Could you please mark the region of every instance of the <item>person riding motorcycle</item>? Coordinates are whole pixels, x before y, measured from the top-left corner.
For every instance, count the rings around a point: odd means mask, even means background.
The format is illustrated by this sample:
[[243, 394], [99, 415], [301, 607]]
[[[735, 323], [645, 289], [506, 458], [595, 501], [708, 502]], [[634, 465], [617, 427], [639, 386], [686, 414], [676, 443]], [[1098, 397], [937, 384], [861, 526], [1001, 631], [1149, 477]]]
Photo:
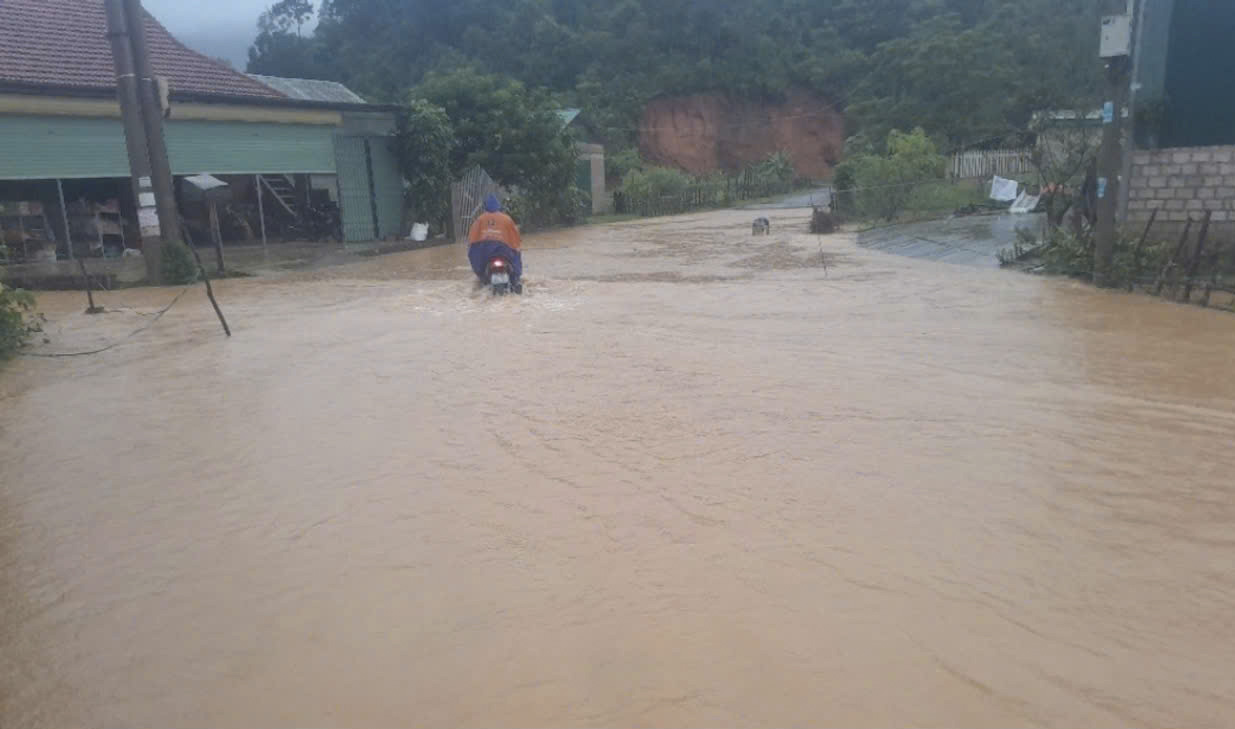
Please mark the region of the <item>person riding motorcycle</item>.
[[501, 204], [495, 195], [489, 195], [485, 201], [484, 207], [486, 212], [477, 218], [470, 230], [469, 260], [473, 270], [482, 283], [485, 283], [486, 267], [495, 258], [505, 258], [511, 267], [511, 284], [516, 292], [521, 292], [521, 281], [523, 269], [521, 251], [521, 236], [517, 226], [511, 217], [501, 211]]

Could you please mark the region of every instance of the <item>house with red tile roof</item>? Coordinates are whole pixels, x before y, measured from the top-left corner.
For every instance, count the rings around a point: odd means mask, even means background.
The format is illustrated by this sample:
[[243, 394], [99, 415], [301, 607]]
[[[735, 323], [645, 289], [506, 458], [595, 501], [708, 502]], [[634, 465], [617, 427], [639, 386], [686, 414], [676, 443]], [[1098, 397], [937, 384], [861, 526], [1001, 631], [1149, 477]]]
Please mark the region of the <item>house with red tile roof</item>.
[[[403, 183], [392, 147], [396, 121], [392, 107], [369, 104], [342, 86], [325, 82], [247, 76], [184, 46], [148, 13], [144, 29], [156, 75], [167, 82], [170, 104], [165, 133], [174, 177], [210, 174], [232, 184], [236, 210], [251, 215], [260, 206], [265, 216], [248, 227], [256, 230], [263, 221], [274, 236], [304, 230], [298, 223], [307, 208], [339, 208], [343, 236], [352, 242], [399, 236], [403, 209]], [[67, 213], [74, 204], [118, 206], [126, 226], [133, 227], [129, 171], [103, 0], [0, 0], [0, 201], [41, 201], [58, 236], [60, 258], [100, 253], [94, 241], [70, 241], [75, 226]]]

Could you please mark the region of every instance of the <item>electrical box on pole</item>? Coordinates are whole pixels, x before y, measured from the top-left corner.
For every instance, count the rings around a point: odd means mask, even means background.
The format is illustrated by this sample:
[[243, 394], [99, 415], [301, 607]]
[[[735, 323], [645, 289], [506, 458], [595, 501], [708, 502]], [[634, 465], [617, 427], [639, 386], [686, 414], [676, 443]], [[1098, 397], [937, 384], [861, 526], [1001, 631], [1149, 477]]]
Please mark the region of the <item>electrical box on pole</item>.
[[1103, 17], [1100, 47], [1100, 58], [1109, 59], [1131, 56], [1133, 36], [1131, 15], [1125, 14], [1107, 16]]

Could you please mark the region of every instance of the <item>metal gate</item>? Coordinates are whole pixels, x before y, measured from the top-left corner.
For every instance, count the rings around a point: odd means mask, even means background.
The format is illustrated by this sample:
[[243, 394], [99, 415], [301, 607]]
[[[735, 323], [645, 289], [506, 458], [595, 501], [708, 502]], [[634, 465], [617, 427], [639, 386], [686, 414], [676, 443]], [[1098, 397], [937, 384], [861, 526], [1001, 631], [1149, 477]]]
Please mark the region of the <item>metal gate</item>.
[[481, 167], [477, 166], [466, 171], [462, 178], [451, 186], [452, 220], [453, 232], [456, 240], [462, 240], [467, 237], [472, 223], [481, 212], [484, 200], [491, 194], [504, 198], [505, 194], [501, 187]]

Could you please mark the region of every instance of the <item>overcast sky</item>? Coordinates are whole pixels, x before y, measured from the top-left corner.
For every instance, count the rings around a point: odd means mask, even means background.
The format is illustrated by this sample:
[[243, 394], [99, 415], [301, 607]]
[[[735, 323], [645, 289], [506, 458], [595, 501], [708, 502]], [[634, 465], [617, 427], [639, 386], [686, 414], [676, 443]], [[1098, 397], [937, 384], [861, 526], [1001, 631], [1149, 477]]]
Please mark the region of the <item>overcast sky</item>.
[[205, 2], [198, 0], [143, 0], [144, 7], [152, 14], [180, 40], [193, 49], [213, 57], [229, 59], [238, 70], [243, 70], [247, 61], [247, 51], [255, 36], [258, 15], [277, 0], [212, 0]]

